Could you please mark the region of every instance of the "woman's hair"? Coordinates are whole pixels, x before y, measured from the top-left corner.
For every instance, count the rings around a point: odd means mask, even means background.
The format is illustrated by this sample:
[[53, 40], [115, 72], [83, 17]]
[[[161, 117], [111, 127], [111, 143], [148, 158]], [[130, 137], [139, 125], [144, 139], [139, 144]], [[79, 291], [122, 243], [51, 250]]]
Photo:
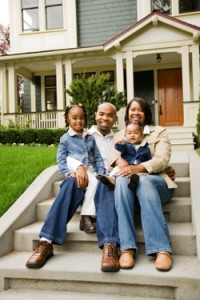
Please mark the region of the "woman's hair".
[[153, 123], [152, 118], [152, 114], [149, 103], [145, 100], [143, 98], [135, 97], [128, 103], [126, 109], [124, 119], [126, 126], [129, 122], [129, 111], [130, 107], [133, 102], [137, 102], [140, 106], [142, 110], [144, 113], [144, 115], [145, 117], [143, 126], [147, 125], [151, 125]]
[[65, 115], [64, 113], [66, 127], [69, 127], [68, 119], [68, 115], [70, 110], [75, 107], [78, 107], [82, 109], [84, 113], [85, 122], [85, 126], [87, 129], [87, 113], [84, 105], [80, 103], [79, 104], [71, 105], [67, 105], [65, 109]]

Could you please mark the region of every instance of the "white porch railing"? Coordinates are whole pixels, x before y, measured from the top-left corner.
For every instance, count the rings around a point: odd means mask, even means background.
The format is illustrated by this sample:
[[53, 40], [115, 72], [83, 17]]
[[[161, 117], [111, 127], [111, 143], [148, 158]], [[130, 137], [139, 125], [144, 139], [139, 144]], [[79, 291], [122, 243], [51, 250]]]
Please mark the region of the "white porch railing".
[[[3, 125], [8, 125], [11, 120], [14, 124], [18, 124], [23, 127], [26, 127], [38, 129], [53, 129], [61, 127], [65, 126], [64, 125], [63, 121], [64, 121], [63, 112], [59, 112], [55, 111], [54, 112], [50, 112], [30, 113], [8, 114], [3, 115], [3, 120], [1, 120]], [[59, 120], [60, 115], [62, 115], [62, 120]]]

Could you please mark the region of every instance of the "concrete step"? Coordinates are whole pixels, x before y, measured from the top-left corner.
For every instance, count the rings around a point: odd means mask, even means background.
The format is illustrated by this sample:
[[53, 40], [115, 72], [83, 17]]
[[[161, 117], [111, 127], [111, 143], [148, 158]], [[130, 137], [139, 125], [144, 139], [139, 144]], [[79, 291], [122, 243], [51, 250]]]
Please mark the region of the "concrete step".
[[[172, 222], [190, 222], [191, 220], [191, 198], [189, 197], [174, 197], [169, 204], [164, 205], [163, 208], [166, 220]], [[37, 204], [37, 220], [42, 222], [45, 218], [52, 204], [55, 199], [55, 197], [50, 197], [52, 198], [41, 202]], [[77, 214], [79, 214], [81, 209], [81, 207], [79, 207], [77, 211]], [[137, 206], [136, 208], [136, 212], [138, 211], [139, 213], [139, 209]]]
[[[178, 255], [196, 255], [196, 235], [191, 223], [168, 223], [170, 235], [170, 239], [174, 253]], [[68, 223], [67, 228], [68, 232], [64, 243], [62, 246], [58, 246], [58, 249], [67, 249], [73, 251], [77, 248], [84, 252], [98, 251], [97, 240], [96, 234], [87, 234], [79, 230], [79, 216], [75, 215], [73, 219]], [[14, 236], [14, 249], [17, 251], [32, 251], [38, 239], [38, 235], [44, 222], [37, 222], [22, 228], [15, 231]], [[138, 247], [143, 254], [145, 250], [144, 239], [143, 232], [140, 225], [137, 223], [136, 230], [138, 245]]]
[[51, 291], [81, 293], [86, 296], [86, 293], [90, 293], [95, 294], [95, 299], [104, 299], [104, 295], [109, 295], [109, 299], [115, 296], [125, 297], [129, 296], [155, 299], [174, 299], [189, 300], [187, 299], [199, 300], [200, 290], [200, 264], [196, 257], [178, 256], [173, 256], [173, 267], [171, 271], [162, 273], [155, 269], [155, 258], [146, 256], [141, 254], [138, 254], [134, 268], [130, 270], [121, 270], [116, 273], [102, 273], [100, 270], [102, 252], [81, 253], [79, 252], [55, 252], [55, 254], [42, 269], [27, 269], [24, 264], [32, 252], [13, 252], [0, 258], [0, 289], [2, 292], [8, 288], [12, 291], [16, 291], [24, 290], [28, 292], [34, 289], [36, 291], [48, 291], [48, 296]]
[[[21, 289], [10, 289], [0, 293], [0, 300], [28, 300], [43, 299], [48, 298], [48, 300], [103, 300], [101, 299], [108, 300], [152, 300], [152, 297], [145, 297], [132, 296], [134, 295], [127, 296], [113, 295], [108, 293], [104, 293], [100, 294], [87, 292], [87, 293], [78, 292], [58, 291], [50, 291], [27, 289], [29, 290]], [[154, 300], [174, 300], [171, 298], [163, 298], [153, 297]]]
[[[177, 177], [175, 181], [178, 186], [178, 187], [175, 191], [175, 196], [178, 197], [190, 197], [190, 178], [188, 177]], [[58, 181], [53, 183], [53, 195], [56, 196], [57, 196], [60, 189], [60, 185], [62, 182], [63, 181]]]

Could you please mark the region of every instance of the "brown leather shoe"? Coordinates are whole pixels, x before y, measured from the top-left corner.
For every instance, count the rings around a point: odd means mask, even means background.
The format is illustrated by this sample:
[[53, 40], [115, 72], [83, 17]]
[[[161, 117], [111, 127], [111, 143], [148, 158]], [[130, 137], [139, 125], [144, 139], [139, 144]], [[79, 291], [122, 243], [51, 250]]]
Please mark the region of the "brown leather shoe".
[[103, 249], [103, 254], [101, 266], [101, 271], [104, 272], [115, 272], [119, 271], [120, 267], [119, 268], [118, 250], [117, 246], [111, 243], [105, 243]]
[[162, 251], [163, 252], [160, 252], [156, 254], [156, 258], [155, 265], [157, 270], [162, 271], [169, 271], [172, 267], [172, 259], [170, 253]]
[[125, 269], [129, 269], [133, 268], [134, 264], [134, 259], [135, 253], [134, 249], [127, 249], [123, 251], [122, 250], [120, 254], [119, 265], [120, 263], [120, 268]]
[[39, 241], [33, 253], [29, 259], [27, 260], [26, 265], [27, 268], [41, 268], [52, 255], [53, 257], [53, 248], [52, 244], [50, 244], [46, 241]]
[[80, 224], [80, 230], [81, 230], [87, 233], [95, 233], [96, 231], [96, 223], [93, 223], [91, 217], [86, 215], [82, 215], [81, 217]]

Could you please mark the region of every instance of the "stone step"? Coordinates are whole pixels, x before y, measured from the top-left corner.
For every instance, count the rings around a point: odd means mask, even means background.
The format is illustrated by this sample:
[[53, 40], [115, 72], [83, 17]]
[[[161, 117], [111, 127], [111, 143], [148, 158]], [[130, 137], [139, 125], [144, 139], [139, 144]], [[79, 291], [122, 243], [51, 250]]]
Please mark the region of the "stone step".
[[[196, 255], [196, 236], [193, 228], [191, 223], [168, 223], [170, 235], [170, 239], [174, 253], [178, 255]], [[87, 252], [94, 251], [98, 251], [97, 240], [96, 234], [87, 234], [84, 232], [79, 230], [79, 216], [76, 214], [67, 226], [68, 233], [67, 233], [65, 241], [62, 246], [56, 247], [61, 250], [65, 250], [65, 249], [74, 251], [76, 247], [82, 251]], [[44, 222], [37, 222], [22, 228], [15, 231], [14, 236], [14, 249], [17, 251], [32, 251], [38, 239], [38, 235]], [[139, 223], [136, 227], [136, 231], [138, 244], [138, 247], [143, 254], [144, 252], [144, 239], [143, 232]]]
[[[191, 220], [191, 199], [188, 197], [174, 197], [169, 204], [164, 205], [163, 208], [166, 220], [172, 222], [190, 222]], [[37, 220], [42, 222], [45, 218], [52, 204], [55, 199], [55, 197], [51, 197], [51, 198], [45, 201], [43, 201], [37, 204]], [[80, 206], [77, 211], [77, 213], [80, 213]], [[135, 210], [139, 212], [139, 209]]]
[[[178, 197], [190, 197], [190, 178], [188, 177], [177, 177], [175, 181], [178, 186], [178, 187], [175, 191], [175, 196]], [[57, 196], [60, 189], [60, 184], [63, 182], [61, 181], [57, 181], [53, 183], [53, 188], [52, 186], [53, 191], [53, 195], [56, 196]]]
[[[48, 298], [48, 300], [100, 300], [104, 299], [105, 300], [152, 300], [152, 297], [144, 297], [146, 298], [135, 296], [126, 296], [114, 295], [107, 293], [103, 293], [103, 290], [101, 294], [87, 292], [83, 292], [85, 293], [80, 292], [56, 291], [35, 290], [27, 289], [29, 290], [21, 289], [9, 289], [0, 293], [0, 300], [31, 300]], [[153, 297], [154, 300], [175, 300], [171, 298], [167, 298]]]
[[173, 256], [173, 267], [171, 271], [162, 273], [155, 269], [155, 259], [141, 254], [138, 254], [134, 268], [130, 270], [121, 270], [116, 273], [102, 273], [100, 270], [102, 251], [86, 253], [74, 252], [55, 252], [55, 254], [42, 269], [27, 269], [24, 264], [32, 252], [17, 252], [15, 251], [0, 258], [0, 289], [2, 292], [8, 288], [12, 291], [18, 291], [23, 290], [28, 292], [34, 289], [36, 291], [48, 291], [47, 298], [51, 291], [81, 293], [86, 296], [86, 293], [90, 293], [95, 294], [95, 299], [105, 299], [104, 295], [110, 299], [115, 296], [125, 297], [129, 296], [155, 299], [179, 299], [184, 300], [191, 299], [195, 300], [199, 299], [200, 291], [200, 264], [196, 257], [178, 256]]

